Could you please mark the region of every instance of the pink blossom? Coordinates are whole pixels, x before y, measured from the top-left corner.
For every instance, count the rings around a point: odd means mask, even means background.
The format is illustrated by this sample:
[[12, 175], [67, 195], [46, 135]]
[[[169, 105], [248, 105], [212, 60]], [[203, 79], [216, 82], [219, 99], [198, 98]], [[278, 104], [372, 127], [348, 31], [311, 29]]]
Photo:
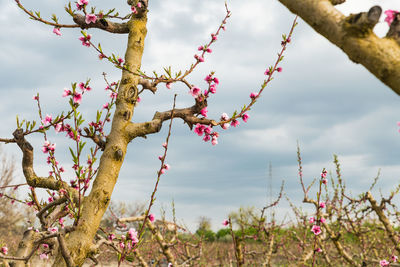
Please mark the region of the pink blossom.
[[48, 255], [45, 253], [41, 253], [39, 256], [40, 259], [43, 260], [47, 260], [48, 259]]
[[141, 8], [142, 6], [141, 2], [138, 2], [137, 5], [138, 8]]
[[169, 170], [170, 169], [170, 165], [168, 164], [166, 164], [162, 167], [166, 170]]
[[125, 61], [121, 58], [119, 56], [117, 60], [120, 65]]
[[90, 2], [87, 0], [78, 0], [76, 6], [78, 10], [80, 10]]
[[209, 83], [213, 80], [212, 79], [211, 75], [207, 75], [204, 80]]
[[45, 249], [49, 249], [49, 245], [44, 243], [43, 245], [42, 243], [43, 248]]
[[392, 255], [391, 258], [392, 262], [397, 262], [398, 261], [398, 257], [394, 255]]
[[235, 127], [239, 125], [240, 123], [238, 120], [234, 119], [233, 121], [232, 119], [231, 126]]
[[199, 46], [198, 49], [198, 51], [203, 51], [204, 50], [204, 46]]
[[382, 260], [378, 263], [380, 263], [380, 266], [384, 267], [385, 266], [389, 266], [390, 263], [386, 260]]
[[64, 87], [64, 91], [62, 95], [64, 97], [68, 96], [72, 93], [71, 92], [69, 89], [65, 88]]
[[321, 178], [326, 178], [327, 174], [327, 172], [325, 169], [321, 174]]
[[85, 84], [82, 82], [81, 81], [78, 85], [81, 90], [84, 91], [85, 89]]
[[210, 135], [212, 131], [212, 127], [210, 126], [206, 127], [204, 130], [205, 134]]
[[60, 29], [61, 28], [56, 27], [53, 29], [53, 33], [59, 36], [61, 36], [62, 35]]
[[115, 99], [117, 98], [117, 93], [115, 92], [111, 92], [110, 94], [110, 98]]
[[202, 116], [207, 117], [207, 111], [208, 113], [207, 108], [208, 107], [204, 107], [203, 110], [202, 108], [200, 112]]
[[60, 167], [59, 171], [62, 172], [64, 172], [65, 171], [63, 167]]
[[167, 148], [167, 143], [165, 142], [161, 145], [165, 148]]
[[201, 92], [201, 89], [197, 87], [195, 87], [195, 86], [191, 88], [189, 92], [192, 96], [196, 98]]
[[213, 146], [214, 146], [218, 144], [218, 141], [216, 136], [213, 136], [211, 142]]
[[57, 233], [58, 232], [58, 228], [56, 227], [51, 227], [53, 228], [48, 228], [48, 231], [51, 233]]
[[1, 253], [3, 253], [5, 255], [9, 254], [8, 253], [8, 248], [6, 246], [2, 246], [4, 247], [1, 247]]
[[213, 41], [216, 41], [217, 39], [217, 38], [216, 34], [212, 33], [211, 36]]
[[253, 92], [250, 94], [250, 98], [253, 99], [257, 98], [259, 95], [259, 93]]
[[322, 233], [320, 226], [316, 225], [313, 225], [311, 231], [316, 235], [318, 235]]
[[194, 57], [198, 62], [204, 62], [204, 58], [203, 57], [196, 54]]
[[221, 120], [226, 121], [230, 120], [229, 119], [229, 117], [226, 113], [222, 113], [221, 116]]
[[37, 95], [35, 95], [31, 98], [34, 100], [38, 100], [39, 99]]
[[210, 92], [211, 93], [215, 94], [216, 92], [216, 86], [214, 83], [212, 86], [211, 84], [209, 90]]
[[51, 143], [46, 140], [42, 148], [43, 153], [48, 153], [50, 151], [54, 152], [56, 145], [57, 144], [49, 144]]
[[326, 219], [322, 217], [321, 216], [320, 221], [321, 223], [325, 223], [326, 221]]
[[222, 128], [225, 130], [229, 128], [230, 126], [230, 124], [229, 123], [225, 123], [221, 125], [221, 129]]
[[326, 205], [325, 202], [320, 202], [319, 207], [321, 208], [325, 208]]
[[223, 226], [227, 226], [229, 223], [229, 221], [228, 220], [224, 220], [222, 223]]
[[75, 92], [73, 98], [73, 102], [76, 103], [80, 104], [80, 103], [82, 99], [82, 94], [78, 92]]
[[207, 53], [212, 53], [212, 49], [208, 48], [206, 50]]
[[271, 73], [270, 69], [268, 69], [263, 73], [266, 75], [270, 75]]
[[154, 214], [149, 214], [148, 219], [149, 217], [150, 222], [154, 222], [155, 218]]
[[282, 68], [280, 67], [278, 67], [277, 70], [278, 72], [282, 72]]
[[242, 116], [242, 120], [245, 122], [247, 122], [250, 116], [246, 113], [245, 112]]
[[128, 231], [128, 238], [132, 240], [133, 240], [134, 237], [137, 237], [137, 233], [138, 234], [135, 228], [130, 228]]
[[135, 6], [131, 6], [131, 9], [132, 13], [137, 14], [138, 13], [136, 7]]
[[203, 138], [203, 141], [208, 142], [210, 139], [211, 141], [211, 136], [206, 134]]
[[389, 27], [393, 21], [395, 17], [398, 12], [394, 10], [387, 10], [383, 13], [387, 16], [386, 17], [384, 21], [388, 23]]
[[213, 80], [215, 83], [215, 84], [219, 84], [219, 79], [216, 77], [214, 77]]
[[310, 217], [309, 220], [310, 225], [311, 224], [315, 222], [315, 218], [314, 217]]
[[47, 114], [46, 115], [46, 116], [44, 120], [42, 120], [42, 123], [45, 125], [49, 124], [49, 122], [50, 124], [52, 120], [52, 116]]
[[166, 84], [167, 89], [171, 89], [171, 85], [173, 85], [169, 82], [167, 83]]
[[87, 34], [86, 37], [84, 36], [79, 37], [79, 39], [82, 43], [82, 45], [89, 47], [90, 47], [90, 43], [91, 35], [89, 34]]
[[107, 103], [103, 105], [103, 109], [109, 109], [109, 103]]
[[110, 234], [108, 237], [108, 240], [113, 241], [111, 240], [115, 239], [115, 235], [114, 234]]
[[79, 0], [76, 2], [80, 5], [87, 5], [89, 2], [89, 0]]
[[327, 183], [327, 179], [322, 179], [322, 181], [321, 182], [326, 185]]
[[86, 24], [95, 23], [97, 20], [97, 16], [94, 14], [86, 14], [86, 16], [85, 20]]
[[202, 136], [204, 134], [205, 126], [200, 124], [196, 124], [196, 126], [194, 130], [194, 132], [198, 134], [200, 136]]
[[321, 248], [317, 248], [315, 251], [319, 253], [323, 252], [322, 251], [322, 249]]

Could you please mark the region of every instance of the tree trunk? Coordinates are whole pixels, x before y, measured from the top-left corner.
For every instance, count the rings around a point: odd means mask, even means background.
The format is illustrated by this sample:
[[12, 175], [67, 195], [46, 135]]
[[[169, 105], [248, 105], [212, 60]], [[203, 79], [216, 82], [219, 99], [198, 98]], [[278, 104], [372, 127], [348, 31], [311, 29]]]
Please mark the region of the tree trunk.
[[[93, 187], [90, 193], [84, 200], [82, 204], [81, 216], [76, 230], [67, 235], [65, 239], [68, 250], [74, 262], [75, 266], [81, 266], [91, 251], [94, 237], [98, 229], [101, 220], [110, 202], [113, 189], [115, 185], [126, 153], [129, 140], [125, 130], [131, 119], [138, 94], [137, 86], [139, 77], [127, 71], [123, 71], [118, 91], [116, 105], [116, 109], [113, 118], [111, 131], [107, 139], [106, 147], [100, 159], [98, 173], [93, 183]], [[144, 42], [147, 31], [146, 27], [147, 19], [147, 10], [140, 14], [134, 15], [128, 23], [129, 31], [128, 42], [125, 57], [125, 64], [130, 70], [135, 71], [140, 68], [142, 56], [144, 48]], [[60, 252], [59, 252], [53, 265], [58, 267], [67, 266]]]

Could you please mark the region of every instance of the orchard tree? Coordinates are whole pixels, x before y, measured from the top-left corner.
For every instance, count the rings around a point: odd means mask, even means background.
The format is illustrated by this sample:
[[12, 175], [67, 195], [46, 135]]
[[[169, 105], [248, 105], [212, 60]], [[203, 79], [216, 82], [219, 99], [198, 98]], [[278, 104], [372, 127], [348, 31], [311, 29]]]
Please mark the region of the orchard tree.
[[[266, 77], [258, 91], [249, 92], [250, 97], [242, 107], [230, 115], [223, 113], [220, 118], [211, 119], [207, 115], [207, 103], [216, 92], [219, 81], [214, 72], [204, 74], [206, 89], [202, 90], [199, 85], [192, 84], [189, 78], [198, 65], [205, 61], [212, 51], [212, 47], [225, 29], [227, 21], [231, 14], [227, 5], [225, 17], [206, 43], [198, 47], [198, 52], [194, 56], [194, 62], [185, 70], [173, 72], [170, 67], [164, 69], [164, 74], [154, 73], [150, 75], [141, 71], [141, 62], [147, 30], [148, 0], [127, 0], [127, 14], [121, 15], [113, 9], [106, 11], [99, 10], [86, 0], [78, 0], [67, 5], [65, 9], [72, 19], [72, 24], [63, 24], [55, 14], [49, 20], [42, 17], [39, 11], [29, 11], [20, 0], [14, 0], [21, 11], [34, 21], [48, 25], [55, 35], [61, 35], [65, 29], [74, 28], [81, 31], [81, 44], [95, 50], [100, 60], [107, 61], [123, 72], [119, 82], [109, 82], [105, 73], [104, 77], [111, 100], [102, 106], [94, 120], [84, 120], [79, 110], [82, 98], [90, 94], [91, 88], [90, 81], [73, 83], [71, 87], [64, 89], [63, 95], [68, 101], [70, 109], [56, 116], [43, 115], [39, 93], [33, 97], [38, 106], [40, 121], [36, 122], [17, 119], [17, 128], [13, 133], [13, 137], [0, 139], [4, 143], [16, 143], [23, 154], [22, 169], [26, 182], [30, 187], [30, 194], [25, 203], [36, 210], [40, 225], [39, 229], [29, 229], [25, 232], [15, 255], [7, 255], [7, 244], [0, 244], [2, 248], [1, 258], [13, 261], [14, 266], [23, 266], [28, 263], [33, 254], [38, 250], [42, 259], [48, 258], [55, 250], [55, 258], [53, 266], [81, 266], [87, 258], [94, 258], [102, 241], [119, 244], [118, 253], [120, 263], [128, 255], [136, 255], [135, 250], [140, 244], [146, 222], [155, 220], [151, 212], [160, 178], [169, 168], [166, 159], [173, 118], [178, 118], [206, 142], [217, 145], [220, 130], [226, 130], [231, 126], [235, 127], [242, 121], [246, 122], [249, 118], [248, 112], [257, 101], [275, 73], [283, 70], [279, 65], [296, 24], [295, 19], [289, 33], [283, 36], [282, 47], [274, 64], [265, 70]], [[131, 229], [119, 239], [110, 235], [109, 240], [97, 240], [97, 234], [101, 219], [106, 211], [130, 142], [134, 139], [159, 132], [163, 123], [169, 121], [169, 130], [164, 144], [155, 186], [148, 205], [142, 217], [143, 221], [138, 231]], [[135, 106], [140, 100], [141, 93], [148, 90], [156, 95], [159, 85], [169, 89], [176, 83], [183, 83], [193, 98], [194, 105], [183, 108], [175, 108], [175, 95], [172, 109], [160, 112], [155, 112], [152, 120], [139, 123], [133, 121]], [[102, 49], [101, 44], [95, 44], [95, 37], [88, 32], [92, 27], [114, 34], [127, 35], [126, 57], [122, 58]], [[65, 133], [75, 144], [69, 148], [73, 163], [73, 177], [67, 177], [64, 167], [56, 158], [56, 144], [51, 141], [49, 130]], [[34, 171], [34, 147], [29, 143], [28, 136], [38, 133], [44, 137], [44, 143], [40, 153], [45, 153], [50, 170], [50, 176], [42, 176]], [[36, 189], [45, 189], [49, 194], [48, 201], [38, 200]], [[106, 133], [105, 124], [111, 123], [110, 131]], [[89, 146], [84, 139], [93, 145], [89, 150], [85, 146]], [[88, 151], [88, 155], [84, 155], [84, 151]]]
[[367, 11], [347, 16], [343, 15], [335, 6], [343, 3], [347, 0], [306, 0], [302, 1], [292, 0], [278, 0], [283, 4], [292, 12], [298, 15], [316, 31], [344, 51], [353, 62], [361, 64], [380, 80], [392, 89], [396, 94], [400, 95], [400, 14], [398, 10], [388, 10], [384, 11], [386, 16], [385, 21], [391, 27], [384, 38], [379, 38], [372, 30], [379, 21], [383, 10], [380, 6], [373, 6]]

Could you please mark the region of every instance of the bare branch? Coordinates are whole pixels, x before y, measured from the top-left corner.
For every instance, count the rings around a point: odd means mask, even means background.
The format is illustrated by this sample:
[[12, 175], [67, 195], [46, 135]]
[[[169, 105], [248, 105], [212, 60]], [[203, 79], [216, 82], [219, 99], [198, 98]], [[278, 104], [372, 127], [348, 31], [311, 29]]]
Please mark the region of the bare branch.
[[[152, 120], [152, 121], [141, 123], [130, 123], [126, 128], [126, 133], [129, 141], [130, 141], [137, 137], [142, 137], [150, 134], [160, 132], [163, 122], [171, 119], [171, 115], [172, 109], [164, 112], [156, 112]], [[202, 124], [215, 126], [220, 125], [215, 120], [211, 120], [206, 118], [199, 118], [194, 114], [199, 114], [201, 109], [203, 106], [198, 103], [190, 108], [176, 109], [174, 111], [174, 118], [181, 118], [184, 122], [188, 124], [189, 128], [192, 129], [193, 125], [198, 123]]]
[[34, 187], [45, 188], [53, 190], [57, 190], [63, 189], [69, 192], [71, 192], [74, 197], [74, 202], [78, 197], [78, 192], [71, 187], [65, 182], [57, 180], [52, 176], [46, 177], [48, 178], [42, 177], [38, 177], [34, 171], [33, 166], [33, 147], [29, 142], [25, 140], [24, 134], [22, 129], [16, 129], [13, 134], [15, 141], [23, 152], [22, 165], [23, 172], [27, 182], [30, 186]]
[[111, 22], [105, 19], [99, 19], [94, 23], [87, 24], [85, 21], [85, 16], [84, 16], [80, 14], [74, 14], [73, 18], [74, 22], [78, 24], [82, 29], [96, 28], [104, 30], [111, 33], [124, 34], [129, 33], [129, 30], [128, 23], [119, 23]]

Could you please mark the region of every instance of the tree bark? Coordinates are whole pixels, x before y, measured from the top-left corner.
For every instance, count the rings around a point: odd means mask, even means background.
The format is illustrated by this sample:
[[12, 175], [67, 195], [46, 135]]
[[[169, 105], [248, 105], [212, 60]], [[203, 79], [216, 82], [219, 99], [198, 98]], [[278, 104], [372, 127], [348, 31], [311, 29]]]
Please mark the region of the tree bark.
[[[66, 235], [65, 239], [68, 250], [71, 254], [71, 258], [77, 266], [82, 266], [86, 258], [91, 252], [93, 245], [93, 240], [102, 218], [109, 204], [113, 189], [115, 185], [127, 150], [127, 146], [130, 140], [125, 130], [130, 121], [133, 114], [135, 104], [138, 96], [137, 85], [140, 78], [127, 71], [123, 71], [121, 81], [119, 86], [115, 112], [113, 118], [111, 131], [108, 137], [104, 152], [101, 156], [97, 175], [93, 183], [92, 189], [89, 195], [83, 200], [80, 219], [76, 230]], [[144, 48], [144, 42], [147, 31], [146, 27], [147, 19], [147, 11], [145, 11], [133, 17], [128, 23], [129, 32], [128, 41], [125, 57], [125, 63], [131, 71], [135, 71], [140, 68], [142, 56]], [[60, 252], [59, 252], [53, 266], [61, 267], [67, 266]]]
[[373, 33], [372, 28], [367, 25], [361, 27], [357, 24], [352, 24], [351, 15], [347, 18], [342, 13], [337, 10], [329, 0], [278, 0], [283, 4], [292, 12], [298, 15], [316, 31], [345, 52], [353, 62], [361, 64], [380, 80], [392, 89], [396, 94], [400, 95], [400, 46], [395, 38], [379, 38]]

